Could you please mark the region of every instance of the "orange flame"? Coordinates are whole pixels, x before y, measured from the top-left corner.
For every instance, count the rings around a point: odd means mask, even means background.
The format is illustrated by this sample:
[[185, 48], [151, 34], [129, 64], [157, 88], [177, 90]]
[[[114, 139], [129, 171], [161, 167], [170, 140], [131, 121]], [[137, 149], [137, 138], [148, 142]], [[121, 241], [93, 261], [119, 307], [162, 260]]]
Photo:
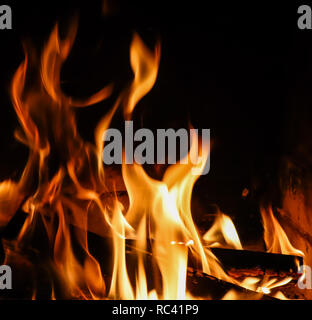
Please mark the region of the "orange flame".
[[[264, 230], [264, 238], [268, 252], [276, 253], [291, 254], [300, 256], [304, 256], [303, 252], [293, 247], [290, 242], [285, 232], [274, 215], [271, 206], [266, 209], [262, 208], [260, 210], [262, 217], [263, 224]], [[271, 231], [274, 230], [274, 232]]]
[[222, 213], [219, 213], [216, 219], [214, 224], [206, 233], [203, 238], [207, 243], [210, 247], [227, 247], [235, 249], [242, 249], [242, 244], [241, 246], [240, 240], [235, 227], [231, 219], [226, 215]]

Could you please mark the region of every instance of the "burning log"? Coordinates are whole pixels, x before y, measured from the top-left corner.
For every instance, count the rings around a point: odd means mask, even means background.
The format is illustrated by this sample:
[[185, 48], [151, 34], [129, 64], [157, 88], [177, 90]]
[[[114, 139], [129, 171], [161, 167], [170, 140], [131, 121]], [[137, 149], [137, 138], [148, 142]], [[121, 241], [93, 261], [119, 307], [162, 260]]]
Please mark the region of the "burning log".
[[302, 257], [290, 255], [278, 254], [245, 250], [238, 250], [219, 248], [211, 248], [211, 250], [215, 256], [219, 259], [225, 270], [229, 275], [235, 278], [250, 276], [252, 277], [257, 276], [267, 276], [280, 278], [291, 277], [295, 280], [299, 279], [298, 267], [304, 263]]
[[218, 279], [217, 278], [199, 271], [192, 268], [188, 268], [187, 279], [187, 286], [193, 296], [198, 297], [202, 297], [214, 300], [218, 300], [222, 299], [230, 292], [234, 294], [236, 299], [245, 300], [274, 300], [274, 298], [270, 296], [266, 295], [262, 293], [252, 291], [247, 289], [225, 281]]
[[[10, 264], [14, 265], [15, 274], [25, 275], [26, 269], [28, 274], [32, 274], [33, 281], [25, 281], [30, 279], [29, 277], [18, 279], [17, 280], [21, 287], [20, 292], [14, 293], [20, 297], [30, 298], [34, 293], [34, 288], [36, 288], [36, 299], [51, 297], [52, 291], [57, 294], [58, 298], [65, 299], [71, 299], [70, 293], [66, 292], [62, 286], [59, 280], [60, 275], [56, 272], [48, 256], [44, 257], [36, 250], [19, 252], [17, 247], [11, 245], [15, 241], [4, 241], [9, 256]], [[217, 248], [211, 248], [212, 251], [220, 261], [229, 275], [235, 278], [250, 276], [262, 276], [266, 275], [273, 276], [284, 277], [288, 276], [297, 277], [296, 271], [298, 267], [298, 263], [302, 263], [302, 258], [289, 255], [273, 254], [243, 250], [237, 250]], [[209, 299], [221, 299], [229, 293], [235, 295], [235, 299], [274, 299], [262, 293], [249, 290], [229, 282], [225, 281], [204, 273], [194, 268], [188, 268], [187, 275], [187, 287], [190, 293], [195, 297]], [[110, 241], [107, 237], [100, 247], [99, 236], [89, 232], [90, 239], [95, 237], [95, 241], [89, 242], [98, 249], [94, 251], [95, 257], [104, 251], [107, 255], [110, 247], [105, 241]], [[149, 280], [158, 276], [153, 266], [151, 253], [146, 252], [145, 258], [146, 258], [148, 269], [154, 270], [153, 276]], [[136, 256], [133, 250], [127, 250], [127, 260], [130, 264], [130, 268], [135, 266]], [[108, 285], [111, 281], [108, 276], [110, 273], [105, 264], [100, 266]], [[14, 219], [17, 224], [22, 220], [23, 213], [21, 211], [18, 218]], [[134, 240], [129, 240], [126, 241], [132, 249]], [[14, 238], [14, 234], [9, 235], [5, 232], [6, 238]], [[32, 283], [38, 281], [38, 276], [40, 280], [37, 284]], [[137, 272], [130, 272], [133, 276]]]

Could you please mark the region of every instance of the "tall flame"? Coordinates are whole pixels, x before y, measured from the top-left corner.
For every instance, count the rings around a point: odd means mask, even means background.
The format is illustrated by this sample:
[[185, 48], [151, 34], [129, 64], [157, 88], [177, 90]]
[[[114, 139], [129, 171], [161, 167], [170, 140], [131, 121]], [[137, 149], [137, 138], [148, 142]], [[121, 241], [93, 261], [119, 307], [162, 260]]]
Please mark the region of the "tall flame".
[[[260, 210], [262, 217], [263, 224], [264, 230], [264, 238], [268, 252], [288, 254], [292, 254], [300, 256], [305, 256], [303, 252], [293, 247], [288, 238], [285, 232], [274, 215], [271, 205], [266, 209], [262, 207]], [[274, 230], [274, 232], [271, 231]]]

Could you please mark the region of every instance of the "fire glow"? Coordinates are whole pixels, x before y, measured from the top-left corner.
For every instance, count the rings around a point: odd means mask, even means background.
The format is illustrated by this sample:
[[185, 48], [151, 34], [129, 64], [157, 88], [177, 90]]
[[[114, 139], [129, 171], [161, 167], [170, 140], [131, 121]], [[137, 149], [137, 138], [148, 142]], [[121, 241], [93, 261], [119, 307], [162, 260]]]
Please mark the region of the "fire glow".
[[[133, 37], [130, 49], [130, 62], [134, 75], [132, 83], [122, 92], [109, 112], [103, 116], [95, 130], [95, 144], [83, 141], [77, 130], [74, 107], [86, 107], [108, 98], [112, 94], [113, 86], [107, 86], [82, 102], [63, 94], [60, 84], [60, 73], [62, 64], [68, 56], [76, 34], [77, 25], [73, 24], [63, 41], [59, 38], [57, 25], [53, 30], [41, 56], [40, 63], [34, 60], [30, 51], [26, 51], [24, 60], [14, 75], [11, 92], [13, 105], [21, 126], [14, 136], [29, 148], [29, 158], [19, 181], [5, 180], [0, 184], [0, 225], [5, 227], [20, 207], [28, 215], [18, 236], [10, 245], [22, 252], [29, 244], [38, 226], [43, 229], [49, 244], [50, 255], [47, 260], [50, 269], [54, 271], [63, 287], [67, 287], [69, 298], [77, 299], [210, 299], [210, 295], [196, 296], [188, 286], [188, 273], [191, 266], [200, 272], [242, 288], [250, 289], [250, 298], [259, 299], [265, 294], [270, 294], [272, 288], [282, 286], [293, 279], [287, 277], [284, 282], [258, 277], [249, 277], [242, 280], [235, 279], [225, 272], [211, 249], [218, 248], [243, 249], [233, 222], [228, 216], [220, 212], [217, 216], [214, 224], [204, 235], [200, 234], [194, 222], [191, 210], [192, 191], [195, 183], [205, 168], [209, 158], [210, 146], [206, 143], [197, 144], [196, 130], [191, 132], [189, 153], [179, 163], [169, 166], [161, 180], [152, 179], [139, 163], [122, 163], [122, 176], [130, 203], [127, 210], [116, 192], [111, 193], [110, 200], [105, 196], [110, 190], [106, 183], [105, 169], [102, 158], [104, 148], [103, 139], [117, 110], [122, 107], [125, 120], [129, 121], [136, 104], [152, 89], [157, 77], [160, 60], [160, 43], [151, 52], [136, 33]], [[263, 208], [264, 238], [271, 252], [302, 255], [299, 251], [292, 247], [285, 233], [271, 213]], [[88, 232], [95, 228], [110, 243], [112, 255], [104, 258], [104, 264], [111, 264], [111, 273], [104, 274], [101, 262], [90, 249]], [[233, 289], [227, 292], [223, 299], [241, 299], [240, 294]], [[49, 170], [49, 160], [57, 155], [59, 162], [57, 169]], [[9, 265], [13, 263], [12, 251], [7, 246], [5, 263]], [[51, 278], [51, 299], [58, 298]], [[36, 299], [36, 289], [35, 284], [30, 298]], [[200, 161], [186, 161], [197, 157]]]

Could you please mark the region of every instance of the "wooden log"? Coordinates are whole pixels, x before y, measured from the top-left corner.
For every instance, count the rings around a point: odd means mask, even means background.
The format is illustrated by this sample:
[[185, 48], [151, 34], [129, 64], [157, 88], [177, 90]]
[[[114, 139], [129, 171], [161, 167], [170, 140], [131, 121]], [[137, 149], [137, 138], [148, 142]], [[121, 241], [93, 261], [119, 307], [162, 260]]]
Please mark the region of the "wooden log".
[[[54, 283], [54, 289], [58, 288], [56, 297], [62, 299], [77, 299], [77, 297], [71, 297], [64, 288], [54, 269], [53, 262], [50, 260], [49, 255], [45, 256], [38, 249], [20, 248], [14, 245], [14, 240], [9, 242], [5, 241], [6, 248], [9, 249], [9, 264], [13, 266], [14, 274], [19, 275], [19, 279], [15, 279], [15, 289], [6, 298], [14, 298], [30, 299], [34, 288], [33, 281], [36, 283], [35, 288], [42, 288], [37, 291], [36, 298], [49, 298], [51, 294], [51, 284]], [[231, 292], [235, 295], [235, 299], [271, 299], [267, 295], [249, 290], [206, 274], [193, 268], [188, 268], [187, 277], [187, 287], [190, 293], [196, 298], [217, 300], [223, 298], [227, 293]], [[109, 287], [109, 274], [111, 274], [110, 266], [111, 262], [106, 257], [103, 262], [103, 256], [112, 256], [109, 252], [109, 247], [106, 241], [101, 242], [99, 236], [93, 234], [94, 239], [90, 243], [90, 247], [94, 245], [93, 253], [100, 263], [105, 282]], [[157, 283], [161, 283], [157, 277], [157, 268], [153, 263], [152, 254], [146, 253], [145, 260], [149, 275], [150, 285], [153, 286]], [[232, 259], [232, 263], [238, 267], [237, 263], [238, 255], [246, 253], [243, 251], [221, 249], [213, 248], [215, 255], [221, 257], [220, 251], [225, 256], [224, 261], [228, 255]], [[132, 279], [136, 272], [136, 258], [135, 251], [131, 250], [127, 252], [127, 261], [130, 278], [134, 284], [135, 279]], [[256, 253], [257, 259], [263, 255], [271, 257], [274, 260], [271, 254], [247, 252], [245, 258], [245, 265], [253, 265], [246, 259]], [[292, 256], [275, 255], [282, 260], [292, 261]], [[133, 240], [126, 241], [131, 244]], [[219, 251], [219, 255], [215, 253]], [[30, 273], [33, 276], [29, 277]]]
[[291, 276], [295, 281], [301, 276], [298, 272], [298, 266], [303, 264], [303, 260], [302, 257], [290, 255], [278, 254], [245, 250], [237, 250], [218, 248], [210, 248], [213, 254], [218, 258], [226, 272], [233, 277], [237, 278], [249, 276], [264, 276], [264, 275], [281, 278]]
[[235, 300], [276, 300], [272, 297], [261, 293], [252, 291], [247, 289], [225, 281], [221, 280], [192, 268], [188, 268], [187, 277], [187, 287], [191, 294], [196, 298], [201, 298], [212, 300], [219, 300], [223, 298], [230, 292], [235, 295]]

